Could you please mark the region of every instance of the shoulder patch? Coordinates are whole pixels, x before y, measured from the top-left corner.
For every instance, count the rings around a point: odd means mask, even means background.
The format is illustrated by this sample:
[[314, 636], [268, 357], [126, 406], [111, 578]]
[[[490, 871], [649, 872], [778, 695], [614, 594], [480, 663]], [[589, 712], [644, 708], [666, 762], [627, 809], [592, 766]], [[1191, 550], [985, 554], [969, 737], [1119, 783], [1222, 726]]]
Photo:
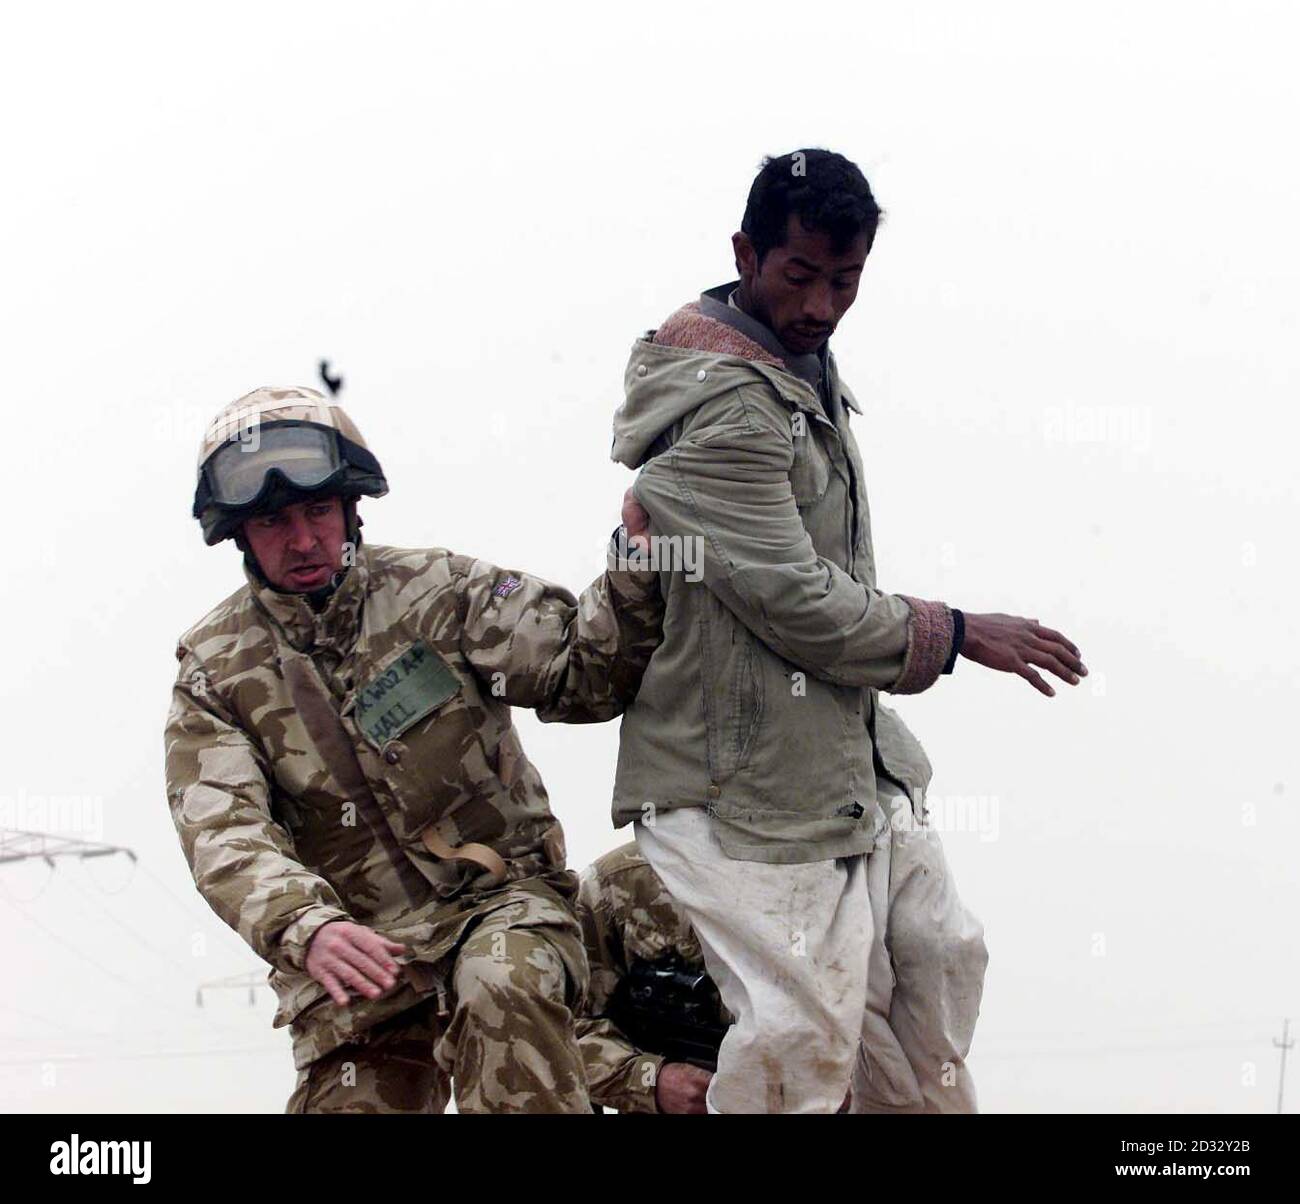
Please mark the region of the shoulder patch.
[[493, 596], [505, 599], [518, 589], [522, 584], [521, 580], [517, 577], [513, 575], [509, 575], [504, 578], [493, 588], [492, 592]]

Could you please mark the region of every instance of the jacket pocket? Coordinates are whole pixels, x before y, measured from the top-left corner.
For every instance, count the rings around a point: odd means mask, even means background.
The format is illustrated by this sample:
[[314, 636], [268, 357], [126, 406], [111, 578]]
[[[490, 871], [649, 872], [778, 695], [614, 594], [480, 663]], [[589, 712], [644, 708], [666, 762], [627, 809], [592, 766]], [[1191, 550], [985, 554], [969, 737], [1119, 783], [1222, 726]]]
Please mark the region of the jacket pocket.
[[708, 590], [700, 592], [703, 604], [699, 617], [700, 633], [702, 699], [707, 737], [708, 760], [711, 780], [717, 784], [748, 765], [761, 725], [764, 703], [760, 652], [753, 637]]
[[869, 746], [865, 737], [862, 689], [831, 684], [784, 660], [765, 646], [759, 646], [759, 663], [764, 701], [764, 722], [761, 742], [752, 753], [745, 777], [750, 801], [763, 808], [782, 809], [825, 808], [828, 814], [857, 802], [867, 802], [864, 774], [869, 774]]
[[827, 491], [831, 475], [831, 465], [830, 456], [822, 444], [822, 436], [815, 428], [819, 425], [814, 418], [799, 410], [794, 418], [804, 420], [803, 434], [796, 432], [792, 440], [794, 457], [790, 470], [790, 481], [797, 507], [803, 509], [820, 501]]
[[269, 974], [269, 982], [277, 997], [277, 1006], [272, 1027], [282, 1027], [297, 1020], [309, 1011], [330, 1000], [327, 989], [305, 972], [287, 972], [276, 969]]

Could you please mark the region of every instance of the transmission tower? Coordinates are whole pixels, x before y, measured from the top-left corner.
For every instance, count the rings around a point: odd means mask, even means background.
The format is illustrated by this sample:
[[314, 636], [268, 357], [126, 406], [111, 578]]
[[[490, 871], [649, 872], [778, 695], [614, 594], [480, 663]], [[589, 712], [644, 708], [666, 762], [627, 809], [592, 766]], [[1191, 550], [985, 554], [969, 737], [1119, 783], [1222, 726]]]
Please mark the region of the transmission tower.
[[135, 863], [137, 854], [128, 847], [46, 833], [0, 828], [0, 863], [40, 858], [54, 869], [54, 858], [74, 856], [85, 859], [122, 853]]

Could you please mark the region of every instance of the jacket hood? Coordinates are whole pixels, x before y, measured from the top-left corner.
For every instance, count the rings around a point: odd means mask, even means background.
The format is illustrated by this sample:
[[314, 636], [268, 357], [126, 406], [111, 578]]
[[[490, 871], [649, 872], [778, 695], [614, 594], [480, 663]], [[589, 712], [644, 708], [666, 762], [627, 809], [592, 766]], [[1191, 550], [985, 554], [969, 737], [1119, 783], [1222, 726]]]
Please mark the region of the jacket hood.
[[633, 469], [641, 467], [653, 442], [674, 423], [698, 407], [740, 385], [766, 379], [789, 403], [818, 413], [814, 392], [786, 369], [779, 359], [735, 328], [701, 313], [697, 301], [678, 309], [658, 329], [649, 332], [634, 343], [625, 374], [625, 399], [614, 415], [612, 459]]

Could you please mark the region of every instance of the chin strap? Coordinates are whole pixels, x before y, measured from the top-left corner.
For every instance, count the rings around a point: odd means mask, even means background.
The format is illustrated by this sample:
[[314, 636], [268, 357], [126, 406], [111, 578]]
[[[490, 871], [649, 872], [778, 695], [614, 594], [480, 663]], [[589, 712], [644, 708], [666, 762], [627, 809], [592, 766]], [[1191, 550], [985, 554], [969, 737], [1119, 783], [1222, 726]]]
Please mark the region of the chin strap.
[[261, 585], [271, 588], [275, 588], [265, 576], [262, 571], [260, 565], [245, 538], [241, 527], [231, 538], [243, 555], [243, 562], [246, 568]]

